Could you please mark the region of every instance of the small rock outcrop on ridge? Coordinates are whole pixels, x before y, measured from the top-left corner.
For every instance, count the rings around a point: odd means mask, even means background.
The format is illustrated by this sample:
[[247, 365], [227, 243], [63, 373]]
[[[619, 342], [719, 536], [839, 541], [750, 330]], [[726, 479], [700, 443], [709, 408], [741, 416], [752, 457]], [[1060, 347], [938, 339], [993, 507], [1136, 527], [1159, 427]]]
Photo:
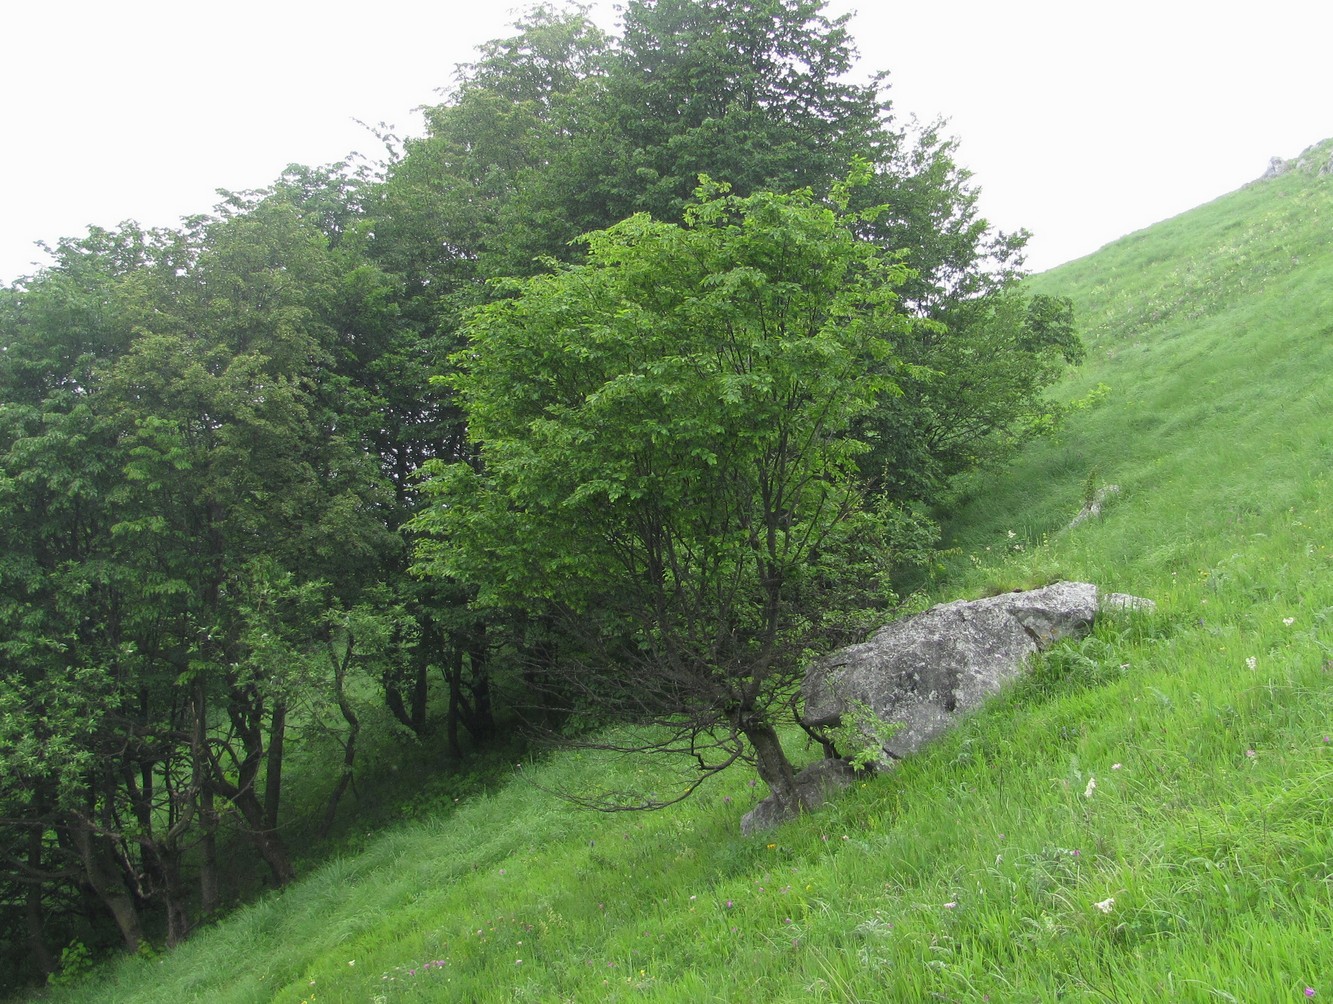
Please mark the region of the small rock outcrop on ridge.
[[1278, 177], [1287, 172], [1290, 166], [1288, 162], [1280, 157], [1271, 157], [1267, 167], [1260, 180], [1265, 180]]
[[1323, 175], [1333, 173], [1333, 140], [1325, 140], [1307, 148], [1295, 158], [1288, 160], [1278, 157], [1271, 157], [1267, 168], [1258, 180], [1263, 181], [1279, 177], [1293, 171], [1300, 171], [1308, 174]]

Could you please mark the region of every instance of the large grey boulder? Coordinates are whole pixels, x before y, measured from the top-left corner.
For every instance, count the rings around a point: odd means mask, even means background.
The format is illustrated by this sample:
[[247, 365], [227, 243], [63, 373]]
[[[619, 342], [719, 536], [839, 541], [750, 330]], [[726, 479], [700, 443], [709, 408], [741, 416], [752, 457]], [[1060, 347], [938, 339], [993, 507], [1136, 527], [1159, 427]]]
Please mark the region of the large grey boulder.
[[886, 761], [904, 757], [936, 737], [1021, 673], [1028, 656], [1060, 639], [1087, 633], [1101, 606], [1143, 610], [1151, 601], [1115, 594], [1099, 599], [1097, 587], [1088, 583], [1062, 582], [1037, 589], [944, 604], [886, 625], [865, 643], [849, 646], [818, 662], [807, 674], [803, 684], [804, 721], [814, 727], [831, 727], [860, 702], [869, 707], [879, 719], [897, 728], [883, 745]]

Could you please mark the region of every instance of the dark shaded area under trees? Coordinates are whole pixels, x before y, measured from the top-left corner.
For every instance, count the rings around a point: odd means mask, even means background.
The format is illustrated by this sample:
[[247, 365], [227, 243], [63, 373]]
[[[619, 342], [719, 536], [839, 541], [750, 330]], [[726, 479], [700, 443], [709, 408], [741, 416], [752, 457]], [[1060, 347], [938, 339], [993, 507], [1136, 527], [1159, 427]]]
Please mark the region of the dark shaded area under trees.
[[[619, 38], [606, 37], [575, 7], [536, 7], [464, 68], [418, 139], [389, 140], [384, 162], [291, 168], [265, 191], [229, 194], [213, 213], [161, 231], [126, 225], [61, 241], [52, 266], [0, 293], [0, 989], [46, 978], [71, 944], [102, 950], [176, 944], [240, 894], [218, 853], [250, 855], [275, 886], [292, 881], [290, 763], [299, 761], [303, 803], [327, 833], [351, 797], [367, 728], [409, 742], [441, 732], [455, 759], [519, 729], [630, 720], [670, 727], [644, 746], [696, 755], [702, 772], [756, 754], [763, 778], [780, 793], [790, 772], [773, 728], [802, 657], [845, 638], [892, 601], [891, 572], [930, 545], [931, 517], [957, 474], [991, 462], [1059, 417], [1041, 392], [1080, 351], [1068, 304], [1017, 290], [1024, 235], [996, 234], [977, 213], [976, 194], [939, 125], [910, 129], [895, 119], [882, 74], [858, 84], [846, 18], [828, 19], [817, 0], [629, 0]], [[528, 461], [551, 475], [538, 483], [520, 474]]]

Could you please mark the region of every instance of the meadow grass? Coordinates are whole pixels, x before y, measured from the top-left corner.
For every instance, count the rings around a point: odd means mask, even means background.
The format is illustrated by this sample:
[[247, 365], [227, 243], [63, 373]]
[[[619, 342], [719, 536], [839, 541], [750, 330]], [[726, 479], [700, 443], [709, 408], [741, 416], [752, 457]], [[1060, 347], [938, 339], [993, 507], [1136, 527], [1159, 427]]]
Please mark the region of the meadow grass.
[[[236, 1002], [795, 1001], [1289, 1001], [1333, 998], [1333, 808], [1333, 302], [1333, 179], [1297, 173], [1242, 190], [1033, 280], [1035, 288], [1075, 298], [1091, 359], [1059, 392], [1077, 405], [1060, 433], [1028, 448], [1006, 472], [975, 478], [947, 529], [952, 550], [930, 584], [931, 599], [949, 599], [1072, 577], [1155, 599], [1156, 613], [1106, 615], [1090, 635], [1038, 657], [1029, 676], [943, 739], [890, 773], [864, 779], [823, 809], [755, 839], [739, 836], [738, 817], [765, 792], [736, 771], [684, 804], [657, 813], [600, 815], [574, 808], [551, 791], [678, 782], [654, 763], [571, 751], [514, 770], [510, 783], [458, 802], [429, 798], [406, 820], [207, 930], [168, 957], [126, 960], [81, 986], [49, 991], [50, 1001]], [[1116, 484], [1100, 518], [1068, 527], [1091, 489]], [[792, 750], [818, 756], [790, 735]]]

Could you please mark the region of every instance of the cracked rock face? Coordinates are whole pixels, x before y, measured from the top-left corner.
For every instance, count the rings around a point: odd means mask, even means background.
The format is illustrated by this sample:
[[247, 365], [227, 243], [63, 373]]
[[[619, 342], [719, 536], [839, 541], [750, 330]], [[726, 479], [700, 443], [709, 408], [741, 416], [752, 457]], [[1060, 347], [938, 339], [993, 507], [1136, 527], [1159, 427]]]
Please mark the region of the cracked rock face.
[[[868, 705], [881, 720], [899, 727], [884, 746], [885, 760], [897, 759], [916, 751], [1021, 673], [1028, 656], [1062, 638], [1087, 634], [1099, 609], [1098, 589], [1090, 583], [1061, 582], [1034, 590], [1010, 593], [973, 601], [955, 601], [888, 624], [866, 642], [840, 650], [813, 666], [803, 682], [804, 720], [812, 726], [833, 726], [857, 701]], [[1118, 596], [1111, 606], [1139, 608], [1150, 601]]]

